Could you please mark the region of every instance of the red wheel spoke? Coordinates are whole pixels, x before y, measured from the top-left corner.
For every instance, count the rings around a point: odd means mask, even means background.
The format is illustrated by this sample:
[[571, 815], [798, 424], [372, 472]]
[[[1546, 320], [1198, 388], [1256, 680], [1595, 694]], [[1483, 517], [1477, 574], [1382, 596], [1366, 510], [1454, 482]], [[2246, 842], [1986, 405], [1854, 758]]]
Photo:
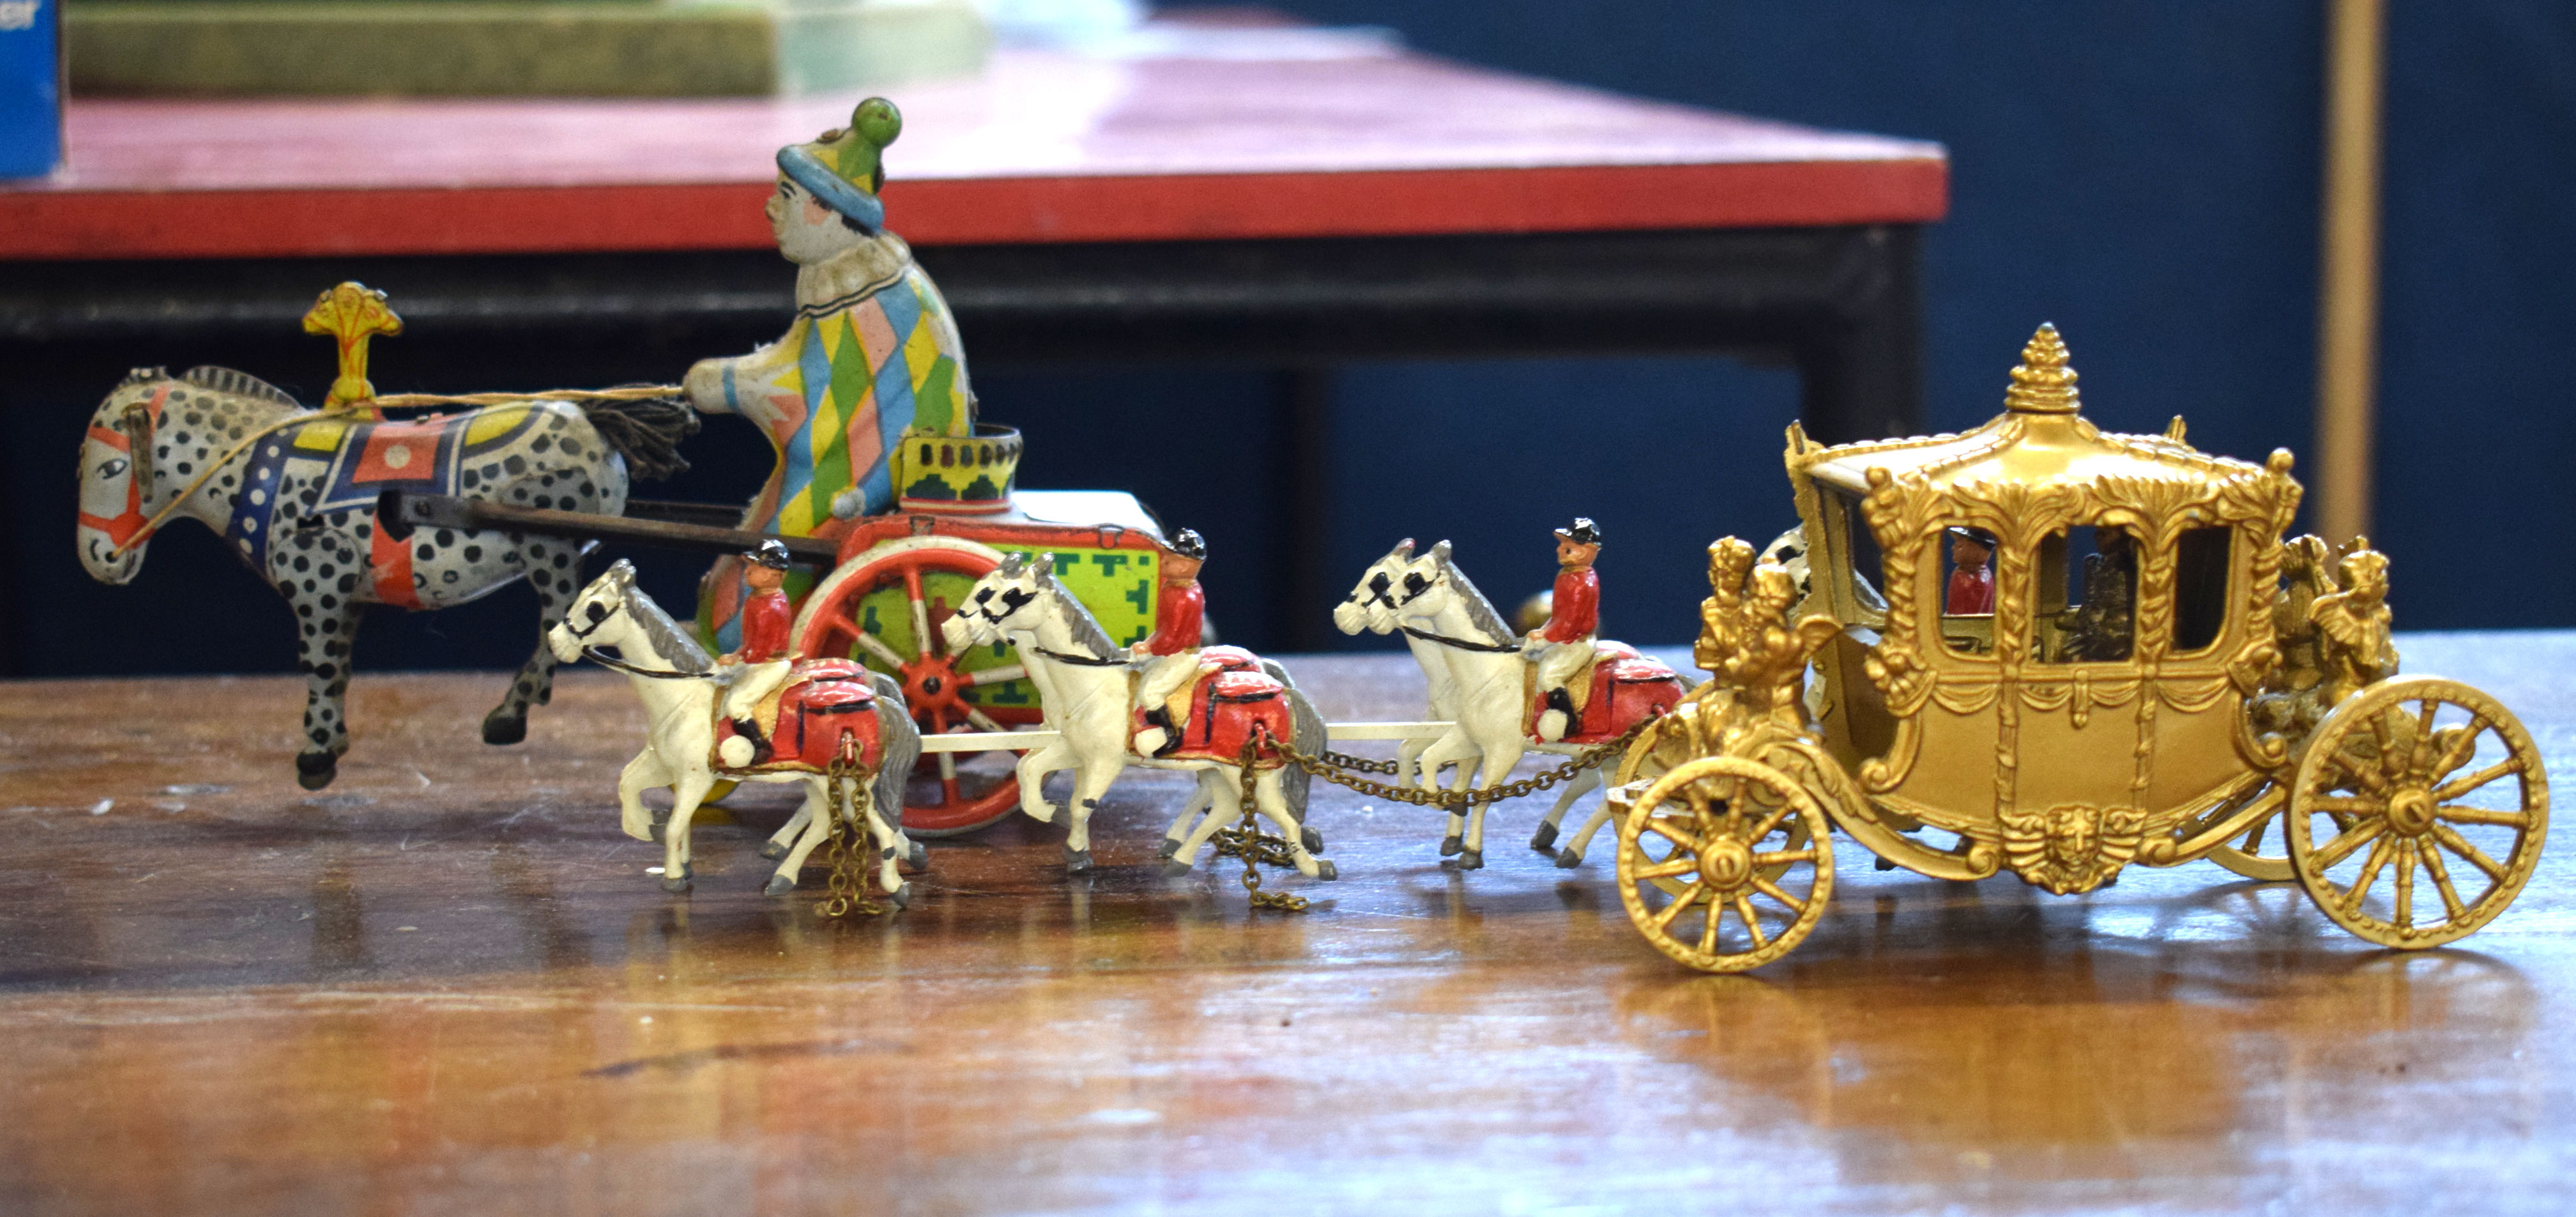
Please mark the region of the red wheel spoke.
[[907, 563], [902, 570], [912, 623], [915, 632], [916, 649], [920, 657], [925, 660], [932, 658], [936, 652], [929, 627], [927, 599], [918, 563]]
[[816, 654], [830, 649], [827, 643], [837, 635], [853, 635], [857, 633], [854, 623], [846, 614], [835, 608], [823, 614], [815, 623], [815, 635], [807, 640], [807, 650]]
[[[1005, 729], [979, 710], [959, 703], [954, 694], [973, 685], [999, 683], [1025, 675], [1019, 668], [991, 669], [989, 675], [952, 671], [944, 638], [931, 628], [930, 578], [978, 578], [992, 570], [997, 560], [970, 541], [909, 537], [892, 543], [893, 551], [862, 554], [827, 576], [813, 603], [814, 619], [799, 640], [799, 658], [854, 656], [903, 680], [913, 697], [914, 718], [926, 734], [947, 734], [971, 722], [982, 729]], [[971, 830], [1007, 814], [1018, 802], [1018, 783], [1012, 772], [960, 774], [956, 754], [923, 754], [914, 773], [922, 780], [902, 811], [905, 828], [929, 835]], [[861, 627], [866, 604], [874, 596], [890, 616], [875, 634]], [[908, 624], [914, 633], [913, 646], [897, 648], [888, 635]], [[902, 611], [882, 602], [881, 595], [899, 590], [908, 603]], [[942, 686], [935, 694], [927, 687], [934, 679]], [[939, 792], [929, 789], [935, 776]]]
[[862, 631], [857, 631], [853, 633], [857, 644], [900, 673], [912, 663], [875, 635]]

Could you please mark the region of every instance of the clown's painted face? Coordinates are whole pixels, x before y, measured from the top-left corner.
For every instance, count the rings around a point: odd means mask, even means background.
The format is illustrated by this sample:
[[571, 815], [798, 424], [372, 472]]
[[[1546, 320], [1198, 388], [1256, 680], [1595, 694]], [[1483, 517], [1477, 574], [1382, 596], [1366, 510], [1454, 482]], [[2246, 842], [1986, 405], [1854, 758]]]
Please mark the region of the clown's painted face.
[[764, 209], [781, 252], [791, 262], [801, 266], [818, 264], [857, 245], [867, 238], [844, 223], [841, 217], [800, 185], [782, 175]]

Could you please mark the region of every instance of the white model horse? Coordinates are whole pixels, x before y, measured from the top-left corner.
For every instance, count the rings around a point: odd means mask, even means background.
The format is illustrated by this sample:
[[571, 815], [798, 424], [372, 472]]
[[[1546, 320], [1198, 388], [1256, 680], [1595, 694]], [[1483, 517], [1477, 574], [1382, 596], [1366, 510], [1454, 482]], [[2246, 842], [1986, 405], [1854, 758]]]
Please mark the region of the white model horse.
[[[1194, 697], [1207, 709], [1207, 721], [1180, 724], [1184, 745], [1161, 758], [1138, 755], [1132, 748], [1138, 717], [1133, 707], [1134, 671], [1127, 653], [1112, 643], [1086, 608], [1053, 576], [1052, 556], [1011, 555], [969, 589], [960, 607], [941, 627], [954, 651], [1007, 639], [1014, 644], [1039, 692], [1045, 726], [1060, 738], [1025, 755], [1017, 767], [1023, 811], [1040, 822], [1052, 822], [1058, 809], [1041, 792], [1044, 775], [1063, 769], [1074, 770], [1065, 860], [1076, 874], [1093, 867], [1087, 821], [1116, 777], [1130, 764], [1213, 775], [1201, 788], [1215, 804], [1197, 828], [1168, 853], [1167, 874], [1185, 873], [1212, 834], [1241, 816], [1241, 747], [1257, 725], [1273, 737], [1295, 742], [1294, 690], [1260, 673], [1242, 670], [1204, 678]], [[1272, 751], [1253, 767], [1255, 807], [1283, 832], [1294, 866], [1309, 879], [1337, 879], [1334, 863], [1314, 857], [1282, 791], [1282, 758]]]
[[[575, 598], [569, 619], [547, 631], [553, 656], [568, 664], [588, 655], [627, 673], [648, 714], [648, 743], [620, 774], [619, 793], [623, 829], [633, 838], [662, 840], [666, 852], [662, 886], [673, 894], [690, 889], [691, 818], [716, 780], [804, 784], [805, 804], [772, 839], [763, 856], [785, 856], [765, 889], [774, 896], [793, 889], [806, 858], [829, 834], [829, 776], [791, 758], [745, 769], [710, 764], [717, 745], [717, 703], [724, 677], [705, 651], [637, 586], [631, 564], [621, 559]], [[899, 908], [909, 905], [912, 893], [897, 871], [898, 857], [921, 870], [927, 853], [899, 830], [904, 782], [919, 755], [919, 734], [892, 679], [875, 673], [869, 688], [874, 704], [857, 706], [873, 718], [874, 748], [857, 759], [873, 767], [868, 785], [842, 790], [850, 807], [863, 809], [864, 822], [844, 825], [851, 833], [868, 833], [877, 847], [878, 881]], [[672, 786], [676, 798], [666, 824], [657, 824], [640, 799], [644, 790]], [[792, 747], [784, 715], [771, 739], [785, 752]], [[814, 683], [836, 680], [855, 666], [823, 660], [832, 672]], [[801, 677], [791, 675], [781, 696], [795, 694]], [[614, 647], [619, 654], [613, 662], [595, 651]], [[840, 741], [820, 741], [827, 751]]]
[[[363, 605], [384, 604], [419, 610], [452, 607], [524, 577], [537, 594], [541, 630], [558, 622], [577, 589], [584, 543], [514, 533], [387, 529], [375, 518], [379, 495], [391, 489], [455, 495], [517, 506], [619, 514], [626, 502], [630, 461], [639, 477], [681, 469], [671, 446], [698, 425], [683, 406], [652, 401], [583, 405], [539, 401], [406, 421], [376, 421], [305, 410], [288, 395], [241, 372], [202, 366], [174, 379], [157, 369], [137, 369], [93, 413], [81, 451], [77, 549], [89, 575], [121, 586], [137, 575], [156, 524], [164, 511], [200, 521], [289, 601], [299, 621], [302, 671], [308, 682], [304, 751], [295, 759], [300, 783], [310, 790], [328, 785], [348, 744], [343, 701]], [[540, 644], [481, 726], [486, 742], [507, 745], [524, 739], [527, 708], [549, 700], [555, 658]]]
[[[1333, 609], [1334, 625], [1347, 635], [1358, 635], [1363, 629], [1381, 635], [1400, 631], [1396, 594], [1413, 559], [1414, 540], [1408, 538], [1366, 569], [1346, 600]], [[1429, 688], [1426, 721], [1452, 721], [1455, 713], [1455, 687], [1446, 663], [1439, 655], [1439, 644], [1407, 632], [1404, 639], [1425, 676]], [[1400, 741], [1397, 751], [1395, 785], [1430, 785], [1433, 776], [1428, 773], [1416, 774], [1417, 758], [1434, 742], [1426, 737]], [[1553, 816], [1544, 832], [1553, 836]]]
[[[1406, 563], [1389, 590], [1398, 627], [1417, 644], [1416, 655], [1437, 690], [1436, 666], [1447, 676], [1453, 727], [1416, 757], [1419, 787], [1433, 788], [1441, 766], [1456, 763], [1452, 792], [1504, 782], [1528, 750], [1570, 755], [1617, 736], [1642, 719], [1668, 711], [1685, 693], [1681, 679], [1667, 667], [1620, 643], [1599, 641], [1578, 729], [1559, 742], [1542, 741], [1532, 730], [1535, 684], [1521, 639], [1469, 579], [1452, 564], [1446, 541]], [[1465, 871], [1482, 867], [1483, 823], [1490, 803], [1477, 803], [1469, 815], [1451, 814], [1441, 849], [1444, 867]], [[1597, 766], [1573, 777], [1532, 839], [1532, 849], [1548, 853], [1562, 817], [1577, 797], [1602, 785]], [[1605, 803], [1555, 857], [1560, 867], [1579, 866], [1585, 846], [1610, 813]]]

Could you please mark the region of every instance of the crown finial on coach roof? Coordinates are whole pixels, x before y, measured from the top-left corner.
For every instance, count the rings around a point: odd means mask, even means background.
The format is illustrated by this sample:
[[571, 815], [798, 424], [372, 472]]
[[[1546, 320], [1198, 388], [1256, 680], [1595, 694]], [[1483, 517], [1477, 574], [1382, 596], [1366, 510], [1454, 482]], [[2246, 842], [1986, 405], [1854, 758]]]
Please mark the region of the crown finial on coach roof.
[[2012, 384], [2007, 393], [2006, 408], [2011, 412], [2041, 414], [2071, 414], [2078, 411], [2077, 373], [2069, 365], [2069, 352], [2053, 324], [2043, 322], [2026, 345], [2021, 355], [2022, 363], [2011, 371]]

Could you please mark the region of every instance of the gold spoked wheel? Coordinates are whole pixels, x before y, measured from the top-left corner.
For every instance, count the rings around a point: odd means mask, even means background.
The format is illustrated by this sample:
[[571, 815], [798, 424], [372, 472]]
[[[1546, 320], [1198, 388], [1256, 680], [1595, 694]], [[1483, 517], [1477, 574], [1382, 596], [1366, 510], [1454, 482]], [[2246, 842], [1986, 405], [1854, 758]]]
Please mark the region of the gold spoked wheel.
[[2318, 725], [2297, 771], [2285, 824], [2292, 863], [2303, 886], [2327, 917], [2368, 942], [2418, 950], [2454, 941], [2482, 927], [2513, 901], [2534, 870], [2547, 830], [2547, 788], [2540, 755], [2527, 732], [2506, 708], [2473, 687], [2447, 680], [2413, 676], [2375, 684], [2345, 700]]
[[[2244, 834], [2212, 849], [2204, 856], [2241, 877], [2268, 882], [2284, 882], [2296, 878], [2296, 872], [2288, 853], [2286, 828], [2283, 816], [2276, 812], [2258, 819]], [[2254, 800], [2275, 796], [2276, 787], [2268, 784], [2254, 792]], [[2240, 805], [2215, 814], [2214, 818], [2239, 809]]]
[[1709, 972], [1739, 972], [1770, 963], [1797, 945], [1818, 923], [1831, 890], [1832, 862], [1825, 817], [1809, 794], [1788, 776], [1760, 763], [1727, 756], [1688, 761], [1655, 781], [1636, 801], [1621, 826], [1616, 869], [1622, 905], [1651, 944], [1676, 961]]

